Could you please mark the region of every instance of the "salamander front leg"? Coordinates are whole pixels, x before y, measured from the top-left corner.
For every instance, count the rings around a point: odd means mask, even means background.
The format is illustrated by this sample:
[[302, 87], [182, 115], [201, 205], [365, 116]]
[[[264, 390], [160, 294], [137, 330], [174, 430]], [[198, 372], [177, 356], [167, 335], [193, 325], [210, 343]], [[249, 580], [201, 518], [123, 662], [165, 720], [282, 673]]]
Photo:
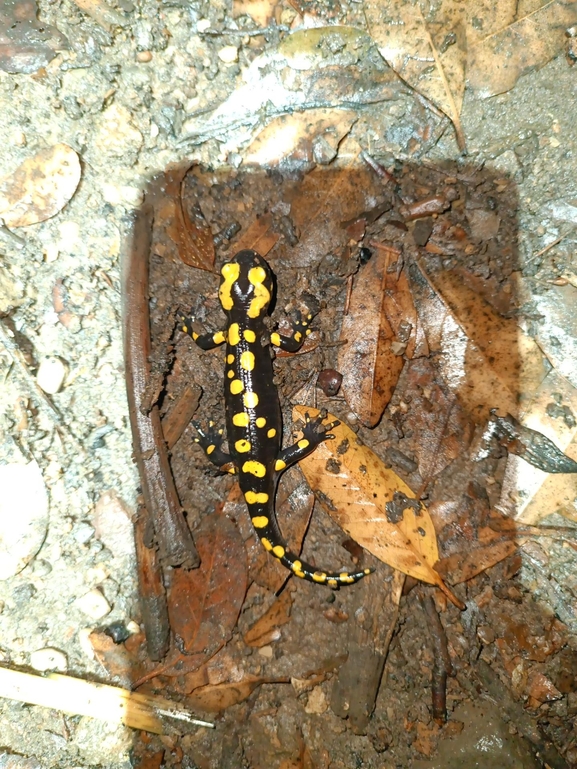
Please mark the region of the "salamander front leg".
[[282, 335], [278, 332], [271, 333], [270, 340], [273, 345], [280, 348], [284, 351], [289, 352], [297, 352], [303, 343], [305, 338], [311, 331], [309, 324], [313, 316], [310, 314], [304, 318], [300, 312], [296, 312], [292, 324], [292, 335], [288, 336]]
[[196, 344], [203, 350], [209, 350], [227, 341], [226, 332], [222, 330], [213, 333], [209, 332], [200, 334], [193, 330], [194, 319], [192, 316], [188, 316], [181, 312], [177, 312], [177, 318], [178, 326], [181, 331], [191, 337]]

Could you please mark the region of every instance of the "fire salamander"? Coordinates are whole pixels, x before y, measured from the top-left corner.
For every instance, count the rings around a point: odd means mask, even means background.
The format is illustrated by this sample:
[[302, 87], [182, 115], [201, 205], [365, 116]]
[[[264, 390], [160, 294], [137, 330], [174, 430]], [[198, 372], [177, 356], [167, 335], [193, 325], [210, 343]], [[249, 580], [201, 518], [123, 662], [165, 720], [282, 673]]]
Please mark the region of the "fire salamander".
[[272, 273], [266, 261], [254, 250], [242, 250], [222, 267], [219, 294], [220, 303], [227, 317], [227, 329], [211, 333], [199, 334], [193, 331], [193, 318], [180, 316], [180, 328], [204, 350], [226, 343], [225, 397], [226, 431], [230, 454], [222, 451], [223, 431], [215, 428], [213, 423], [204, 431], [197, 422], [198, 441], [211, 461], [220, 468], [229, 464], [230, 472], [238, 474], [240, 486], [249, 509], [251, 520], [263, 546], [297, 577], [337, 589], [341, 586], [355, 583], [372, 570], [366, 569], [351, 573], [345, 571], [330, 573], [318, 570], [302, 560], [287, 548], [279, 529], [274, 510], [274, 497], [279, 476], [285, 469], [310, 453], [323, 441], [334, 438], [329, 432], [338, 422], [322, 425], [323, 416], [306, 420], [302, 439], [288, 448], [281, 449], [282, 418], [277, 390], [273, 380], [273, 371], [269, 343], [291, 353], [298, 350], [310, 330], [308, 326], [312, 316], [299, 317], [294, 324], [292, 336], [284, 336], [276, 332], [270, 333], [264, 324], [273, 290]]

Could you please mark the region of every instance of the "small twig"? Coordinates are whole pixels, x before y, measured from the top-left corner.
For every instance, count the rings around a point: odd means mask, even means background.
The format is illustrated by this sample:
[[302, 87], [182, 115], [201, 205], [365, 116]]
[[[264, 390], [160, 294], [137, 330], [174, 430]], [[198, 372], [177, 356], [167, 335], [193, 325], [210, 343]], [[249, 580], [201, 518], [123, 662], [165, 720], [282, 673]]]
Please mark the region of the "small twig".
[[571, 233], [574, 228], [570, 228], [564, 233], [556, 239], [541, 250], [532, 256], [528, 261], [530, 261], [541, 256], [557, 245], [563, 240]]
[[269, 34], [270, 33], [283, 32], [288, 33], [291, 29], [286, 25], [276, 25], [276, 24], [261, 29], [245, 30], [242, 29], [236, 30], [226, 28], [222, 30], [208, 29], [201, 33], [200, 36], [215, 37], [222, 36], [222, 35], [255, 37]]
[[30, 371], [22, 353], [5, 324], [0, 319], [0, 342], [5, 348], [13, 363], [17, 374], [24, 383], [39, 407], [65, 436], [68, 443], [74, 447], [74, 451], [86, 456], [86, 452], [84, 448], [72, 433], [60, 413], [38, 384], [36, 379]]
[[449, 655], [447, 638], [432, 597], [421, 592], [419, 598], [427, 619], [433, 645], [432, 695], [432, 707], [434, 720], [440, 725], [445, 723], [447, 719], [446, 704], [446, 685], [447, 677], [453, 674], [452, 662]]

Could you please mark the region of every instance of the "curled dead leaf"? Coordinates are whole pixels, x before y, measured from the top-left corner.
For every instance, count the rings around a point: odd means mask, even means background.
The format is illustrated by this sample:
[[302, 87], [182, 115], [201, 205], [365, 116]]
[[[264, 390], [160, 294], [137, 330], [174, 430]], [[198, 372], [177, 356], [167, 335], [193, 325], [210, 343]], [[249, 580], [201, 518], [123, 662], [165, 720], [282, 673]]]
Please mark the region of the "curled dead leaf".
[[[315, 494], [328, 514], [357, 542], [379, 559], [402, 572], [430, 584], [437, 585], [457, 607], [463, 608], [463, 604], [445, 585], [434, 567], [439, 558], [437, 540], [432, 520], [427, 510], [407, 485], [368, 448], [349, 427], [341, 423], [331, 431], [336, 439], [321, 443], [315, 451], [301, 461], [300, 466]], [[293, 410], [294, 420], [304, 420], [306, 412], [313, 418], [319, 410], [297, 405]], [[328, 414], [327, 420], [335, 420], [335, 416]]]
[[0, 181], [0, 216], [8, 227], [23, 227], [44, 221], [54, 216], [62, 210], [75, 193], [81, 176], [81, 168], [78, 155], [70, 146], [61, 143], [45, 149], [25, 161], [12, 173]]

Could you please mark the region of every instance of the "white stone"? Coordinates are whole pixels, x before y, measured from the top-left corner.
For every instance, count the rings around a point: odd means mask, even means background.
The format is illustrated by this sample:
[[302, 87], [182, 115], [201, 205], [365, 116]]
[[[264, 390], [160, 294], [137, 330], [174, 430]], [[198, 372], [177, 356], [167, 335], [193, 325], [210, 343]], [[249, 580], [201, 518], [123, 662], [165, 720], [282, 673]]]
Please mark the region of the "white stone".
[[319, 685], [313, 689], [308, 698], [307, 704], [305, 706], [305, 712], [311, 714], [321, 714], [327, 711], [328, 707], [328, 703], [325, 694]]
[[47, 356], [41, 362], [36, 377], [38, 384], [43, 391], [49, 394], [56, 394], [62, 387], [68, 369], [60, 358], [51, 356]]
[[64, 652], [51, 647], [48, 647], [32, 652], [30, 656], [30, 663], [32, 668], [40, 672], [51, 670], [55, 670], [63, 672], [67, 671], [68, 665], [67, 658]]
[[40, 468], [35, 461], [28, 464], [17, 464], [13, 463], [0, 466], [0, 543], [0, 580], [5, 580], [20, 572], [40, 549], [46, 535], [48, 520], [48, 499], [45, 484]]
[[204, 19], [200, 19], [197, 23], [197, 32], [201, 34], [205, 32], [211, 27], [211, 23], [209, 19], [203, 18]]
[[88, 616], [93, 619], [100, 619], [105, 616], [111, 611], [111, 607], [105, 597], [99, 589], [95, 588], [76, 600], [77, 606]]
[[218, 51], [218, 56], [221, 61], [225, 63], [233, 63], [238, 61], [238, 48], [235, 46], [226, 46]]

